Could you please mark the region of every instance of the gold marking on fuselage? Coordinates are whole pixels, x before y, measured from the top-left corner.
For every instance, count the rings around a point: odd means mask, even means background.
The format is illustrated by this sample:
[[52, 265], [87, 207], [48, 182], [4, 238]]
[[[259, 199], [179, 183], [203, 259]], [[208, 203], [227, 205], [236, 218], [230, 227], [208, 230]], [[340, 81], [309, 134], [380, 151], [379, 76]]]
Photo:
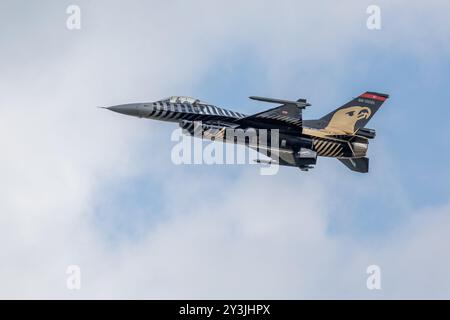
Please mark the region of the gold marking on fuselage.
[[343, 150], [343, 146], [341, 142], [331, 141], [323, 139], [319, 139], [313, 138], [313, 144], [315, 152], [320, 156], [330, 157], [334, 157], [340, 154], [342, 154]]
[[333, 132], [328, 132], [323, 129], [315, 129], [311, 128], [303, 127], [302, 134], [307, 135], [313, 137], [325, 139], [325, 140], [330, 141], [345, 142], [346, 140], [339, 139], [339, 138], [333, 136], [337, 134]]
[[335, 151], [331, 156], [331, 157], [335, 157], [342, 152], [342, 146], [339, 145], [338, 148], [337, 147]]
[[321, 148], [320, 153], [323, 157], [326, 154], [329, 149], [331, 145], [331, 143], [330, 142], [326, 142], [325, 141], [324, 146], [325, 147]]
[[335, 153], [335, 154], [332, 155], [332, 157], [336, 158], [342, 156], [343, 153], [342, 148], [343, 147], [341, 147], [337, 149]]
[[333, 149], [334, 145], [333, 143], [329, 143], [329, 145], [326, 150], [323, 151], [323, 156], [328, 156], [328, 155], [331, 151]]
[[344, 135], [349, 136], [354, 134], [339, 133], [327, 131], [324, 129], [317, 129], [313, 128], [303, 127], [302, 134], [308, 136], [313, 140], [313, 144], [314, 150], [318, 156], [324, 156], [331, 157], [342, 158], [344, 154], [344, 149], [347, 148], [354, 154], [354, 152], [350, 141], [337, 137], [337, 135]]

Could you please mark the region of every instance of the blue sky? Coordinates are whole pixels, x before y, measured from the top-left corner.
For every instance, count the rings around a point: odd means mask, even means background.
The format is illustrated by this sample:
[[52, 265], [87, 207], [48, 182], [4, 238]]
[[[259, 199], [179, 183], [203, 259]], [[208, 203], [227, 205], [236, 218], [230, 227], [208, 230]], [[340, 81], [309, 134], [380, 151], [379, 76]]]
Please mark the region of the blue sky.
[[[68, 31], [65, 26], [67, 3], [6, 1], [1, 4], [2, 29], [0, 39], [3, 94], [0, 98], [0, 126], [4, 155], [0, 162], [3, 177], [0, 200], [0, 236], [3, 243], [0, 296], [38, 298], [400, 298], [446, 298], [450, 297], [448, 235], [450, 219], [448, 126], [450, 25], [447, 21], [448, 3], [434, 0], [425, 7], [410, 1], [387, 2], [347, 1], [344, 6], [325, 1], [316, 4], [291, 1], [206, 2], [162, 2], [76, 1], [82, 12], [82, 30]], [[318, 118], [367, 90], [387, 93], [391, 96], [368, 125], [378, 131], [370, 146], [371, 171], [366, 175], [357, 175], [333, 159], [320, 159], [315, 169], [305, 174], [294, 168], [281, 168], [276, 176], [260, 176], [258, 166], [176, 166], [170, 162], [174, 125], [125, 117], [98, 109], [94, 106], [156, 100], [171, 95], [190, 95], [249, 115], [270, 107], [247, 99], [251, 94], [291, 99], [306, 97], [313, 105], [305, 111], [304, 118]], [[65, 289], [65, 271], [69, 263], [81, 266], [83, 288], [76, 292]], [[372, 263], [381, 266], [383, 290], [366, 290], [366, 267]], [[381, 7], [382, 29], [374, 31], [366, 29], [366, 8], [371, 3]]]

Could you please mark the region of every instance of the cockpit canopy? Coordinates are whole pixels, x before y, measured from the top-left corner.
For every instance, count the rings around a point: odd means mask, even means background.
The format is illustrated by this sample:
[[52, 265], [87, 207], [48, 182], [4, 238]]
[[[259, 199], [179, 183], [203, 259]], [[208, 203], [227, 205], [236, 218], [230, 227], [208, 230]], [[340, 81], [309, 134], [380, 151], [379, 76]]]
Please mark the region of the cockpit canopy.
[[159, 101], [161, 102], [172, 103], [180, 103], [199, 104], [208, 104], [208, 103], [195, 98], [184, 96], [172, 96], [165, 99]]

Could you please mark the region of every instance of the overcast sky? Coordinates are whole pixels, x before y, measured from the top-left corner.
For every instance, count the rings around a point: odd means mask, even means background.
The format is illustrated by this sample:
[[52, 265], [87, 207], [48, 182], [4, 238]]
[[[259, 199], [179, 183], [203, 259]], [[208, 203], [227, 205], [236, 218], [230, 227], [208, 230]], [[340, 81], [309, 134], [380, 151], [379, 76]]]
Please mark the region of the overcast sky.
[[[0, 298], [371, 298], [450, 298], [450, 169], [449, 128], [450, 107], [450, 26], [448, 1], [387, 1], [310, 1], [304, 4], [299, 1], [1, 1], [0, 6], [0, 243]], [[256, 113], [269, 106], [247, 100], [250, 94], [289, 99], [306, 98], [313, 104], [305, 111], [304, 118], [318, 118], [366, 90], [387, 93], [391, 96], [368, 125], [377, 130], [377, 138], [370, 143], [371, 170], [367, 175], [353, 173], [336, 160], [320, 158], [315, 169], [306, 173], [294, 168], [281, 168], [275, 176], [261, 176], [258, 166], [173, 165], [170, 158], [174, 124], [127, 117], [95, 107], [125, 103], [153, 101], [172, 95], [190, 95], [242, 113]], [[367, 8], [371, 3], [381, 7], [381, 30], [367, 30]], [[366, 289], [367, 267], [375, 264], [381, 268], [381, 290]], [[78, 265], [81, 269], [81, 290], [67, 290], [67, 266]], [[78, 5], [81, 10], [81, 30], [67, 30], [67, 6]]]

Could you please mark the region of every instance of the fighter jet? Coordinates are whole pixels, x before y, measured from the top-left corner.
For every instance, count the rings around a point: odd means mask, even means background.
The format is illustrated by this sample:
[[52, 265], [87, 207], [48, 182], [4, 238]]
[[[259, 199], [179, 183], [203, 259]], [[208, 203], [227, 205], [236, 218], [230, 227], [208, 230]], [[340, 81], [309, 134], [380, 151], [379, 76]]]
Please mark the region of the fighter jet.
[[[297, 167], [303, 171], [307, 171], [315, 166], [318, 156], [336, 158], [352, 171], [363, 173], [367, 173], [369, 169], [369, 160], [367, 156], [369, 140], [375, 138], [376, 133], [374, 129], [364, 127], [390, 95], [374, 92], [366, 92], [317, 120], [303, 120], [303, 110], [312, 104], [301, 98], [295, 101], [251, 96], [250, 99], [268, 103], [275, 103], [279, 106], [253, 115], [248, 115], [222, 108], [194, 98], [182, 96], [174, 96], [154, 102], [125, 104], [112, 106], [106, 109], [126, 115], [178, 123], [187, 134], [194, 135], [196, 124], [201, 123], [201, 130], [210, 132], [207, 138], [212, 139], [223, 138], [227, 129], [238, 129], [247, 130], [252, 129], [279, 130], [277, 149], [267, 153], [273, 162], [283, 166]], [[258, 146], [246, 144], [256, 150]]]

